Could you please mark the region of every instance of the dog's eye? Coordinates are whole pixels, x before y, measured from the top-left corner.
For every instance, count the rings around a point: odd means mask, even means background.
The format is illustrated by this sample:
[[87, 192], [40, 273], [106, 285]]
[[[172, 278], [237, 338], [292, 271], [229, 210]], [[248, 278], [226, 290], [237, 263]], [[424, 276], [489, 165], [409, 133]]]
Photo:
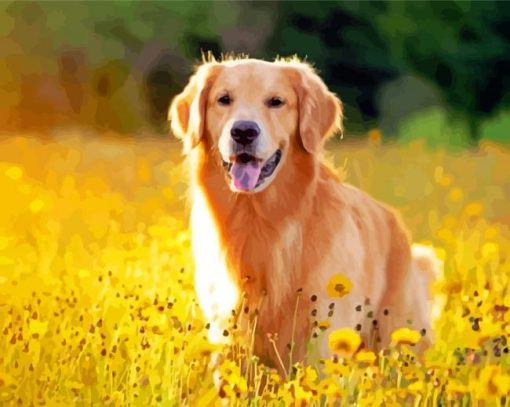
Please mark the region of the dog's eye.
[[280, 107], [284, 104], [284, 100], [282, 98], [278, 97], [272, 97], [266, 101], [266, 105], [271, 108], [275, 108]]
[[221, 105], [222, 105], [226, 106], [231, 104], [232, 100], [229, 95], [223, 95], [218, 99], [218, 103]]

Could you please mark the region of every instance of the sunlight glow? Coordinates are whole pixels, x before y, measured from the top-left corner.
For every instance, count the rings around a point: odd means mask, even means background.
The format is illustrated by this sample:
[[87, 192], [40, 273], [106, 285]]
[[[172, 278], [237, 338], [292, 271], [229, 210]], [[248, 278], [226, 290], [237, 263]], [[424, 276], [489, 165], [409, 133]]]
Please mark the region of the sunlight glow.
[[222, 343], [226, 341], [223, 331], [228, 328], [228, 320], [231, 315], [232, 310], [236, 308], [239, 298], [239, 292], [233, 279], [226, 268], [225, 254], [222, 250], [217, 229], [204, 194], [197, 188], [194, 192], [194, 203], [191, 215], [191, 220], [193, 233], [192, 238], [192, 245], [194, 253], [200, 252], [200, 256], [195, 256], [195, 285], [203, 312], [211, 325], [209, 332], [209, 340], [213, 343]]

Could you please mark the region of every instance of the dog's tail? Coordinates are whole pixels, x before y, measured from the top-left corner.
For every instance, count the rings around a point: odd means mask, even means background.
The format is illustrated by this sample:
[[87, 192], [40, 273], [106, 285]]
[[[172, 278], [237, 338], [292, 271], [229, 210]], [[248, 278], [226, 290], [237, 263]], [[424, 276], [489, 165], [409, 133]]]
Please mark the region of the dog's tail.
[[442, 270], [443, 266], [441, 260], [437, 256], [434, 251], [430, 246], [426, 246], [421, 244], [412, 244], [412, 256], [413, 266], [415, 270], [424, 274], [429, 282], [433, 282], [442, 276]]

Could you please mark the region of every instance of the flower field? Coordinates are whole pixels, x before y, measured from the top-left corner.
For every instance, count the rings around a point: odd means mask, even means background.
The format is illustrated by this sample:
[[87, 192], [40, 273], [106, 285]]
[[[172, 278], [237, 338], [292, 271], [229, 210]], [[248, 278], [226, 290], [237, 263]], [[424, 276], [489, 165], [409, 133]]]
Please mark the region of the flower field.
[[[288, 366], [288, 377], [282, 379], [275, 371], [259, 363], [245, 344], [237, 344], [236, 352], [212, 347], [206, 340], [207, 330], [194, 296], [187, 215], [188, 209], [186, 175], [179, 146], [174, 140], [85, 136], [72, 132], [58, 137], [2, 136], [0, 147], [0, 405], [102, 405], [121, 406], [190, 405], [374, 405], [459, 405], [510, 406], [510, 291], [510, 152], [497, 145], [482, 144], [477, 152], [428, 150], [422, 144], [382, 145], [376, 136], [364, 144], [330, 143], [328, 160], [346, 173], [347, 180], [399, 209], [416, 242], [432, 245], [444, 263], [444, 275], [435, 283], [435, 343], [422, 358], [414, 354], [414, 345], [421, 337], [408, 326], [393, 333], [393, 346], [378, 353], [358, 349], [356, 330], [337, 330], [329, 339], [339, 356], [310, 366]], [[244, 372], [236, 357], [227, 358], [219, 368], [224, 384], [220, 392], [214, 385], [208, 356], [216, 350], [226, 355], [244, 353], [250, 362], [249, 374]], [[328, 291], [346, 290], [350, 282], [338, 280]]]

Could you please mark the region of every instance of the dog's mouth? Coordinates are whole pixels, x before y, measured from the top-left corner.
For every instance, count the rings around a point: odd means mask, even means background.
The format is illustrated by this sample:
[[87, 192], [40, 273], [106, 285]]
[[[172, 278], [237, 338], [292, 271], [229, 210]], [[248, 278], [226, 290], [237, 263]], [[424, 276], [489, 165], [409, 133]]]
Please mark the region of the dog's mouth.
[[264, 161], [248, 153], [241, 153], [235, 156], [231, 162], [223, 161], [223, 166], [229, 174], [233, 182], [234, 187], [239, 191], [249, 192], [254, 190], [263, 184], [274, 172], [280, 163], [282, 155], [282, 151], [278, 148], [274, 154]]

